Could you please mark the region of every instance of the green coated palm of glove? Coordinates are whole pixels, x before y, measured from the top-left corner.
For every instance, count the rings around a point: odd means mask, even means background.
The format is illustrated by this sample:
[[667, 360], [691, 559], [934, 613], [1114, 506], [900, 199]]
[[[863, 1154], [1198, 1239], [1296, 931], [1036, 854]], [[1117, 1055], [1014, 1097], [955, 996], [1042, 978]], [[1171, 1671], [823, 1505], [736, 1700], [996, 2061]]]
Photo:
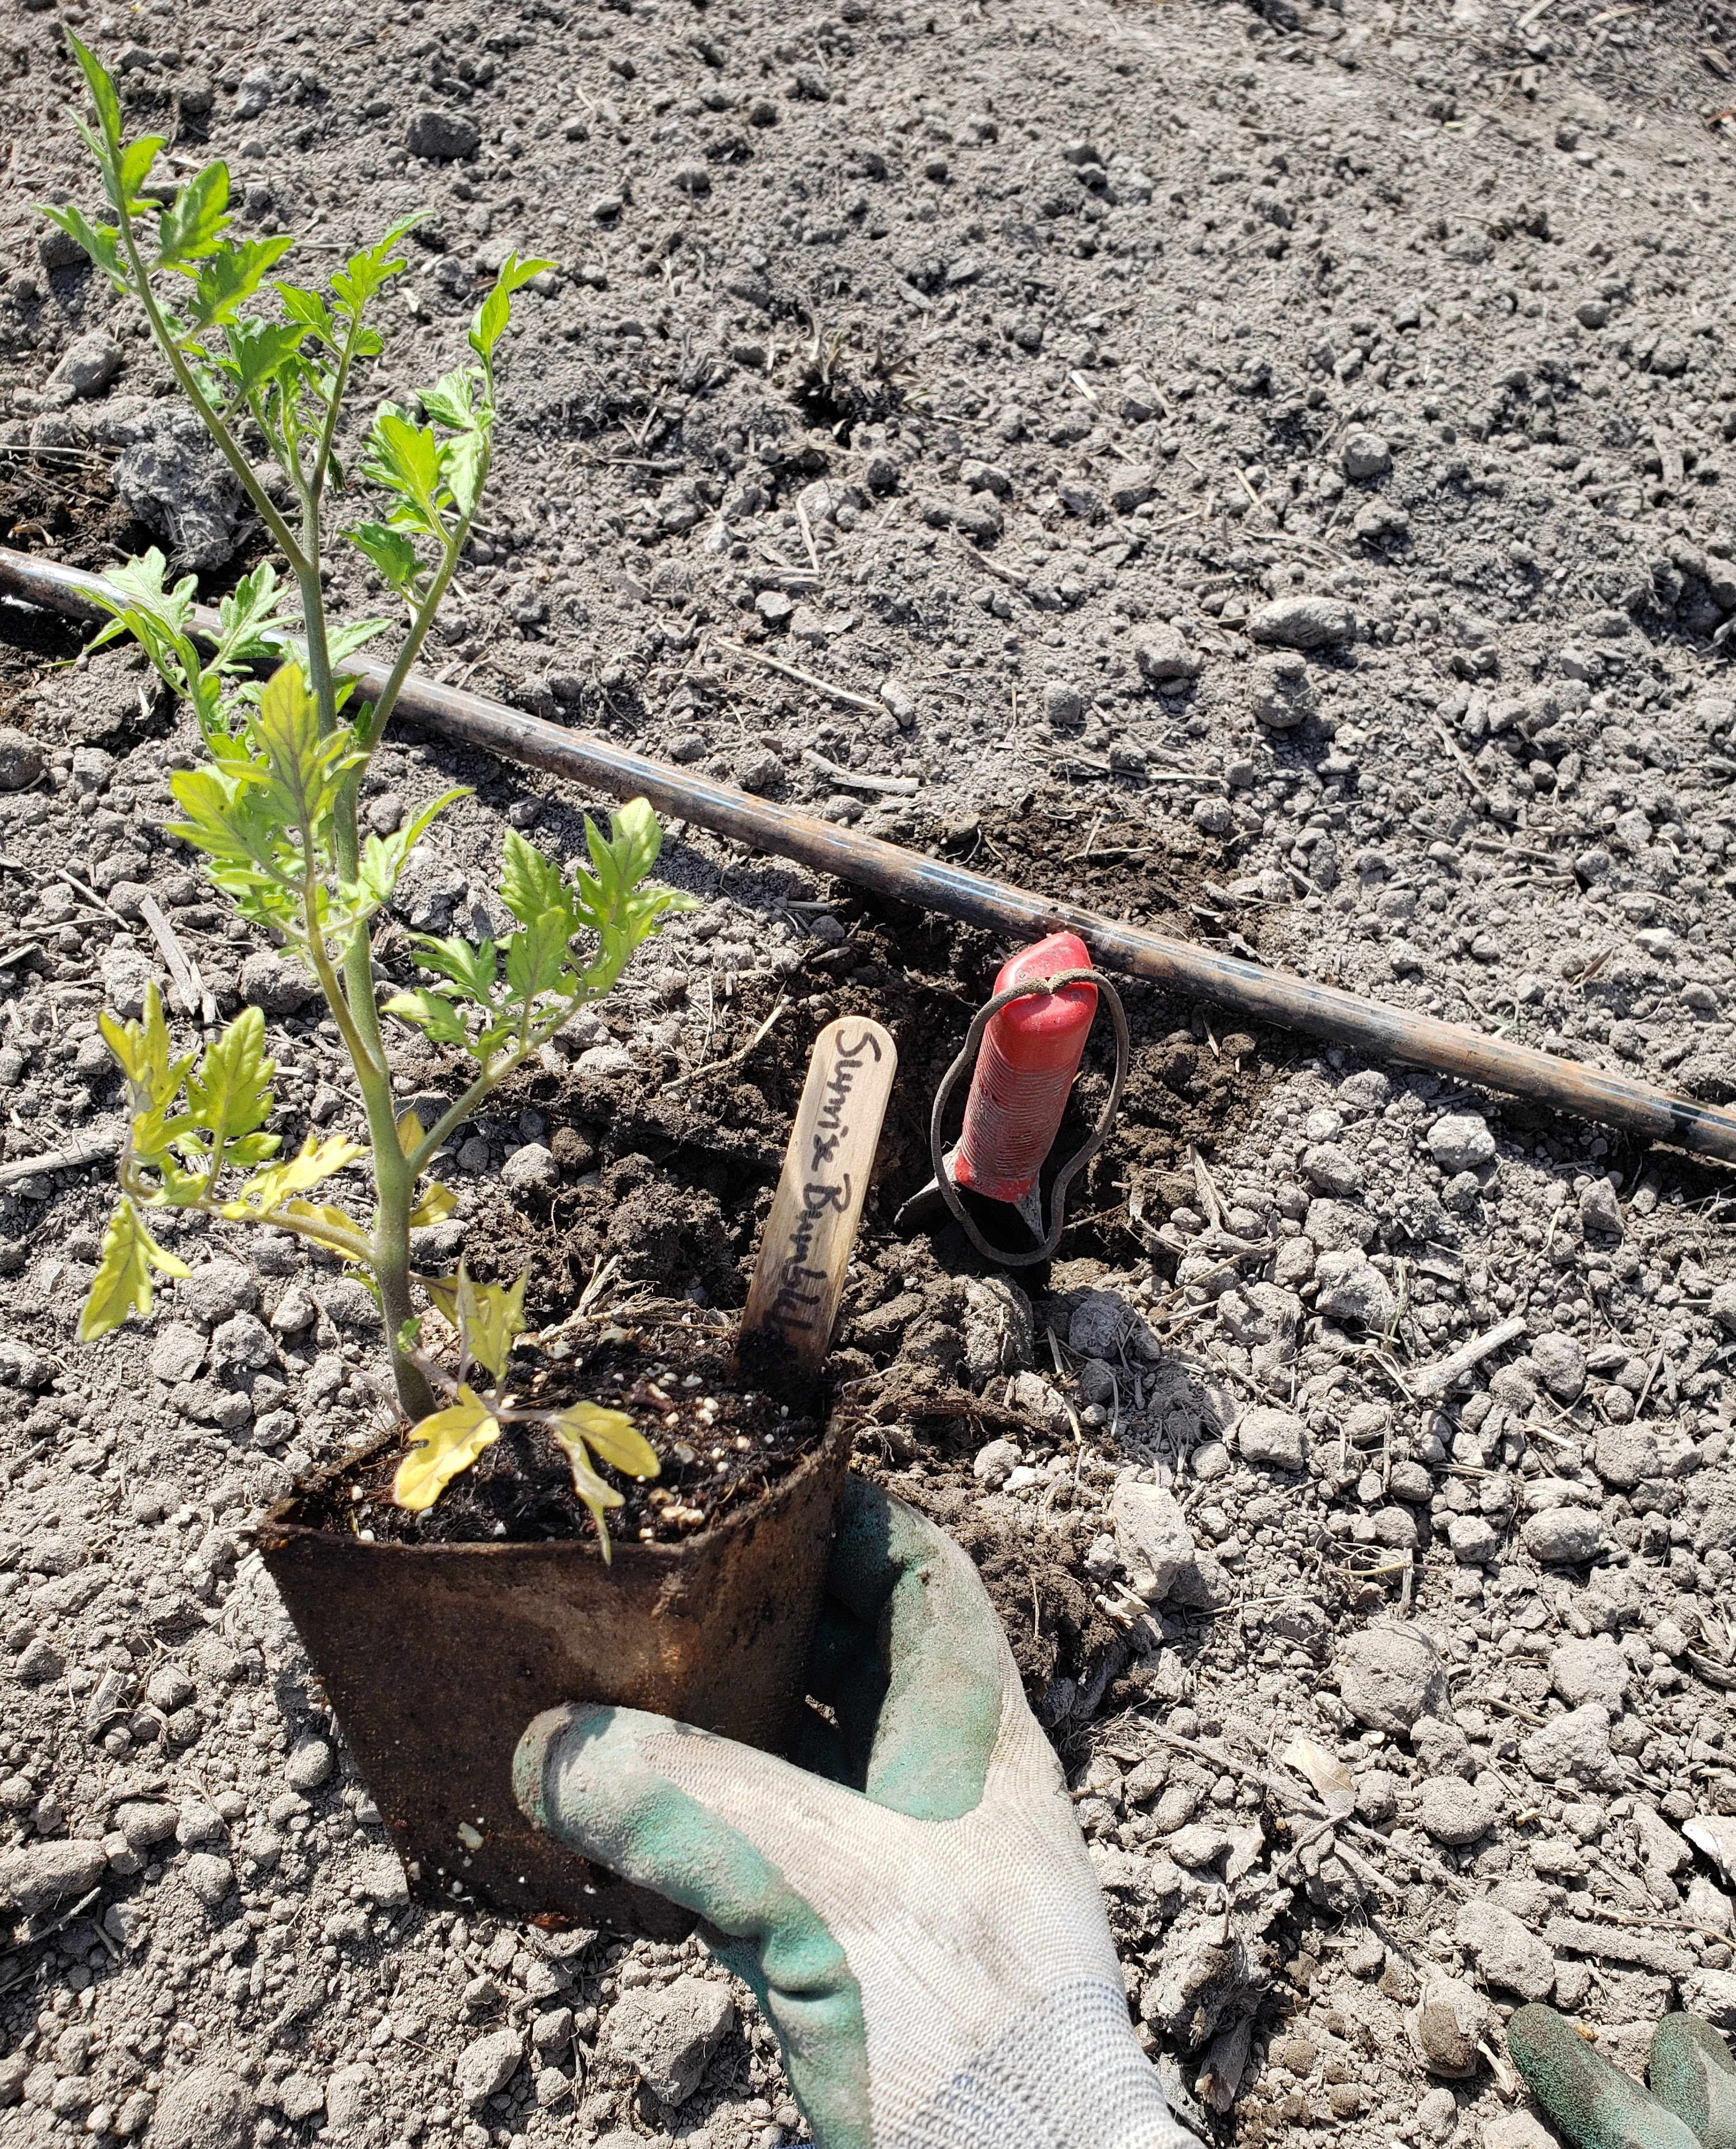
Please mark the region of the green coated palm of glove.
[[1529, 2089], [1557, 2130], [1577, 2149], [1736, 2149], [1736, 2064], [1723, 2039], [1706, 2022], [1681, 2013], [1663, 2017], [1653, 2035], [1648, 2070], [1650, 2095], [1596, 2051], [1568, 2020], [1547, 2006], [1534, 2004], [1517, 2009], [1507, 2026], [1507, 2046]]
[[515, 1759], [518, 1799], [531, 1819], [589, 1857], [698, 1914], [715, 1952], [750, 1985], [779, 2041], [788, 2077], [822, 2149], [1200, 2149], [1170, 2116], [1155, 2071], [1139, 2046], [1100, 1895], [1055, 1758], [1029, 1711], [1004, 1637], [974, 1564], [939, 1529], [877, 1488], [850, 1484], [808, 1684], [836, 1722], [816, 1724], [805, 1768], [642, 1711], [602, 1708], [555, 1709], [530, 1725]]

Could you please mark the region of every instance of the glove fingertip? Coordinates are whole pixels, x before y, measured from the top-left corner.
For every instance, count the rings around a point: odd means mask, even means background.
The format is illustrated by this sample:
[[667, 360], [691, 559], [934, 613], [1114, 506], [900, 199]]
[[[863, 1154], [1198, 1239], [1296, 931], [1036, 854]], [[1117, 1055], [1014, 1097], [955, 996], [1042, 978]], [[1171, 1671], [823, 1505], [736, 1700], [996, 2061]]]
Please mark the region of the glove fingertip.
[[540, 1713], [526, 1728], [515, 1751], [512, 1766], [513, 1795], [520, 1809], [536, 1827], [548, 1833], [559, 1833], [558, 1816], [551, 1809], [548, 1789], [550, 1759], [573, 1735], [581, 1735], [596, 1728], [597, 1719], [610, 1714], [610, 1710], [590, 1705], [564, 1704]]

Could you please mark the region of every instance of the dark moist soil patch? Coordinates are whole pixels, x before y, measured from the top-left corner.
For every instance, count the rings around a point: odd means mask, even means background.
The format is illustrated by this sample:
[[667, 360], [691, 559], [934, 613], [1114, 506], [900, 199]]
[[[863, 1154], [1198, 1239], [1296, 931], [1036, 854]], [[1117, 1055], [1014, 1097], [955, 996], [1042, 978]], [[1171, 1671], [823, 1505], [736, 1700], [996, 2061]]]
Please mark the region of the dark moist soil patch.
[[[593, 1456], [601, 1476], [625, 1497], [608, 1516], [611, 1539], [673, 1544], [687, 1541], [756, 1501], [820, 1443], [824, 1417], [776, 1400], [766, 1388], [732, 1386], [732, 1357], [724, 1350], [637, 1344], [630, 1340], [611, 1343], [564, 1363], [543, 1359], [516, 1373], [509, 1390], [520, 1407], [557, 1408], [582, 1398], [624, 1411], [661, 1458], [661, 1476], [648, 1482], [626, 1477]], [[419, 1514], [396, 1507], [390, 1490], [405, 1444], [394, 1440], [312, 1487], [297, 1518], [314, 1527], [371, 1532], [376, 1541], [420, 1545], [539, 1542], [594, 1536], [596, 1524], [573, 1489], [571, 1469], [561, 1450], [540, 1425], [509, 1425], [473, 1466], [454, 1480], [431, 1508]]]
[[[819, 888], [848, 933], [839, 948], [813, 947], [787, 980], [752, 978], [718, 1006], [706, 1058], [723, 1060], [748, 1044], [783, 995], [785, 1003], [770, 1033], [742, 1059], [664, 1090], [691, 1069], [672, 1054], [641, 1077], [606, 1079], [534, 1069], [491, 1102], [492, 1120], [508, 1127], [527, 1105], [541, 1114], [565, 1182], [556, 1192], [516, 1202], [502, 1191], [468, 1235], [474, 1272], [506, 1281], [527, 1270], [533, 1317], [556, 1321], [604, 1266], [612, 1262], [612, 1296], [637, 1306], [647, 1291], [724, 1307], [741, 1305], [813, 1039], [836, 1017], [867, 1014], [893, 1030], [901, 1056], [857, 1259], [861, 1280], [902, 1258], [891, 1219], [928, 1177], [928, 1111], [936, 1087], [1012, 946], [998, 935], [833, 882]], [[1251, 1119], [1271, 1086], [1310, 1044], [1122, 979], [1134, 1053], [1121, 1112], [1108, 1143], [1074, 1187], [1060, 1256], [1126, 1264], [1144, 1251], [1129, 1212], [1130, 1195], [1140, 1192], [1148, 1228], [1194, 1194], [1189, 1149], [1209, 1159]], [[1130, 876], [1138, 875], [1140, 920], [1174, 937], [1209, 937], [1221, 897], [1207, 872], [1234, 870], [1210, 853], [1180, 855], [1145, 823], [1085, 814], [1064, 798], [1044, 798], [1005, 815], [981, 814], [965, 824], [913, 823], [906, 840], [1025, 886], [1114, 913], [1129, 908]], [[1070, 1155], [1096, 1115], [1114, 1068], [1108, 1019], [1096, 1024], [1054, 1156]], [[933, 1255], [949, 1274], [980, 1273], [986, 1266], [949, 1221], [932, 1240]], [[859, 1286], [847, 1294], [844, 1318], [868, 1306]], [[1020, 1279], [1040, 1293], [1047, 1281], [1039, 1269]], [[626, 1026], [621, 1041], [643, 1049]]]

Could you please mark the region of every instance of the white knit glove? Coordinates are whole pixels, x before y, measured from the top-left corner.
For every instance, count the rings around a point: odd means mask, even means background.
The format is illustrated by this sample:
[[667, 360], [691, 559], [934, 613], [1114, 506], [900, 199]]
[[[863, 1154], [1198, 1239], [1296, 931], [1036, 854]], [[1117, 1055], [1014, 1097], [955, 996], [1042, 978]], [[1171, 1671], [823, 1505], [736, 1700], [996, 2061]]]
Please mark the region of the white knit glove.
[[654, 1714], [607, 1707], [557, 1709], [535, 1719], [516, 1757], [519, 1802], [532, 1819], [597, 1862], [699, 1914], [716, 1954], [751, 1985], [779, 2040], [787, 2075], [821, 2149], [1199, 2149], [1175, 2121], [1130, 2026], [1126, 1993], [1094, 1876], [1054, 1754], [1030, 1713], [1005, 1638], [973, 1563], [945, 1535], [901, 1502], [853, 1480], [832, 1567], [809, 1690], [834, 1709], [839, 1729], [808, 1769]]

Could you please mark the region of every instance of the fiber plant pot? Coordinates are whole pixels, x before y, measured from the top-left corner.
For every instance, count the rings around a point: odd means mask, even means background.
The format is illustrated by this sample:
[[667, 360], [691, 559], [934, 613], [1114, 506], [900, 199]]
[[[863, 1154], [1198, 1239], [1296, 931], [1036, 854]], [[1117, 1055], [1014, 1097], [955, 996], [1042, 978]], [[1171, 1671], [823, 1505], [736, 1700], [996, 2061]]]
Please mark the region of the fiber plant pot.
[[272, 1510], [258, 1531], [258, 1545], [420, 1901], [663, 1940], [682, 1938], [694, 1924], [690, 1914], [588, 1862], [536, 1830], [515, 1804], [511, 1779], [514, 1749], [534, 1715], [566, 1702], [621, 1704], [658, 1712], [771, 1751], [787, 1751], [793, 1734], [852, 1447], [853, 1423], [834, 1412], [817, 1445], [756, 1500], [680, 1545], [616, 1542], [606, 1564], [594, 1533], [566, 1541], [447, 1544], [375, 1543], [304, 1519], [393, 1442], [320, 1474]]

